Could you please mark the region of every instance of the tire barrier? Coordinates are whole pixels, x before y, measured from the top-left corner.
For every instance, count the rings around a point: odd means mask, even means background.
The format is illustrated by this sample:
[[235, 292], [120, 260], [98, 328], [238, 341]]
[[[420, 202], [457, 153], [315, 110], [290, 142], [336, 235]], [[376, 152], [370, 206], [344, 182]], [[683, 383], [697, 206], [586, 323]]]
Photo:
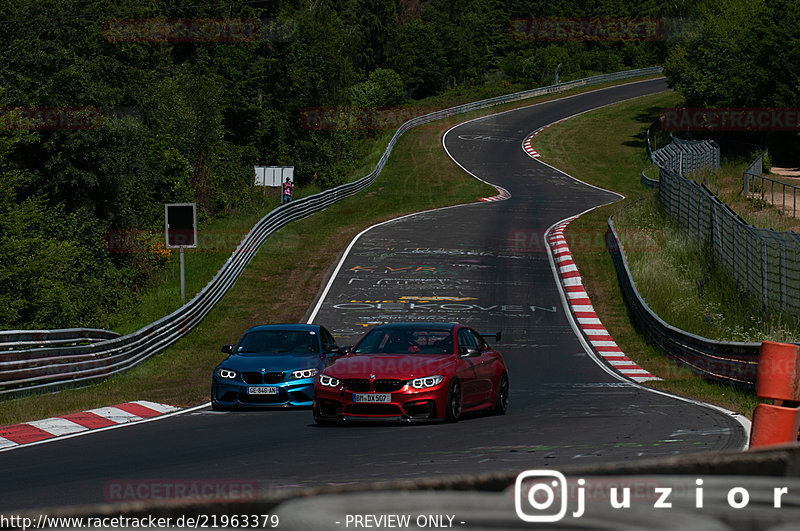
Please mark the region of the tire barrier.
[[669, 325], [651, 310], [639, 292], [631, 274], [622, 245], [614, 227], [613, 221], [610, 217], [608, 222], [607, 243], [617, 274], [624, 300], [634, 323], [650, 342], [681, 365], [709, 379], [750, 387], [756, 384], [760, 343], [725, 342], [715, 341], [692, 334]]
[[661, 74], [662, 67], [646, 68], [596, 76], [492, 98], [462, 105], [416, 117], [402, 124], [395, 133], [373, 171], [359, 180], [282, 205], [269, 213], [244, 237], [241, 243], [214, 277], [195, 297], [173, 313], [131, 334], [80, 346], [60, 346], [49, 348], [16, 349], [0, 353], [0, 398], [37, 391], [51, 391], [62, 387], [90, 383], [130, 369], [153, 355], [163, 351], [197, 326], [234, 284], [259, 248], [270, 235], [290, 222], [305, 218], [363, 190], [375, 181], [385, 165], [398, 139], [411, 128], [437, 120], [498, 105], [581, 87], [633, 78]]
[[800, 345], [764, 341], [760, 349], [757, 385], [757, 395], [761, 398], [774, 400], [774, 404], [759, 403], [754, 412], [751, 432], [750, 447], [759, 447], [797, 442], [800, 426], [800, 366]]

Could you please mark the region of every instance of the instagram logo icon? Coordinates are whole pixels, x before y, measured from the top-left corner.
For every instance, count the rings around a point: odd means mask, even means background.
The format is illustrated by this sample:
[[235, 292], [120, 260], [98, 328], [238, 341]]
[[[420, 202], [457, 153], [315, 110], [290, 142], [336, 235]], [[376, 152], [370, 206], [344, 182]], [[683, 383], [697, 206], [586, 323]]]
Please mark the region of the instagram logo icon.
[[561, 473], [553, 470], [529, 470], [518, 474], [516, 481], [514, 495], [516, 513], [521, 520], [528, 522], [555, 522], [561, 520], [566, 515], [568, 498], [566, 477]]

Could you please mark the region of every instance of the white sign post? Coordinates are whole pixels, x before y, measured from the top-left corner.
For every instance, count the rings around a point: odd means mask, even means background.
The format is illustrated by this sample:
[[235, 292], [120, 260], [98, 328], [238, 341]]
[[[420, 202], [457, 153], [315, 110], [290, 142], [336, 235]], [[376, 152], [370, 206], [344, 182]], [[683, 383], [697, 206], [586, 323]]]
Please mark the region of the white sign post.
[[294, 180], [294, 167], [264, 166], [255, 166], [255, 186], [274, 187], [281, 187], [284, 180], [288, 177], [292, 183]]

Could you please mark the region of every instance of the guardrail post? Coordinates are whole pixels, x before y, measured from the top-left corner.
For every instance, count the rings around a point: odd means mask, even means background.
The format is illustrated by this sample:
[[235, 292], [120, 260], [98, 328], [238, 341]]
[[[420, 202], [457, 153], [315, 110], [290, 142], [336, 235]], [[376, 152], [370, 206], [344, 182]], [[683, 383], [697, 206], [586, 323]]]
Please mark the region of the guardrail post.
[[757, 386], [757, 397], [775, 400], [775, 404], [759, 404], [754, 410], [750, 442], [750, 447], [758, 447], [797, 442], [800, 425], [800, 389], [800, 345], [763, 341], [759, 355]]

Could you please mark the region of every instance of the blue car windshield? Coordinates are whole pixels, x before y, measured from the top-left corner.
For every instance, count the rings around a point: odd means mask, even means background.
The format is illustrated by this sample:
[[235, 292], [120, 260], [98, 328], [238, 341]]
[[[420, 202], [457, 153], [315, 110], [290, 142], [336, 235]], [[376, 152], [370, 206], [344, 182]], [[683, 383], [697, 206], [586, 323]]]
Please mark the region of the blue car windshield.
[[239, 343], [236, 349], [236, 354], [255, 354], [316, 353], [320, 352], [316, 333], [314, 331], [300, 330], [295, 331], [291, 330], [284, 331], [280, 330], [261, 330], [246, 333]]
[[375, 353], [398, 354], [454, 354], [453, 331], [441, 329], [429, 329], [388, 328], [384, 329], [372, 329], [352, 352], [356, 354]]

